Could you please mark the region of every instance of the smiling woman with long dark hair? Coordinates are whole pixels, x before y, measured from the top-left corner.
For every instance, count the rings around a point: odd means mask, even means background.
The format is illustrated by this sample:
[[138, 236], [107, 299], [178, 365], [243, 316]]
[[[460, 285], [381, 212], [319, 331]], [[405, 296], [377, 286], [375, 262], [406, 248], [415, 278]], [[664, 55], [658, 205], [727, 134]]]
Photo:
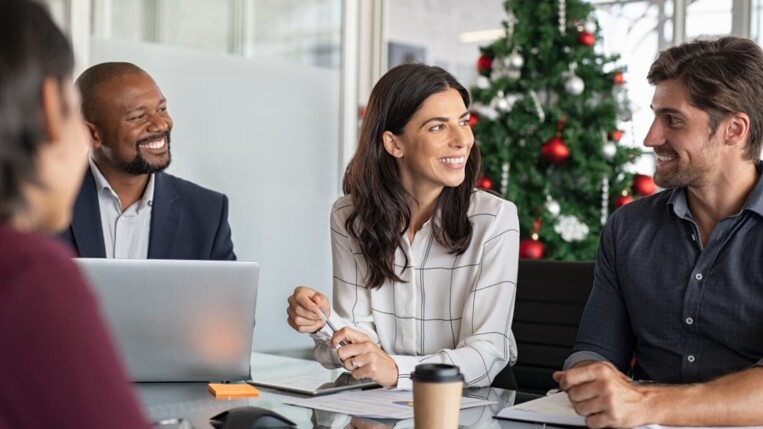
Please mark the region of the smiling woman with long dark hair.
[[[469, 95], [453, 76], [441, 68], [411, 63], [393, 68], [373, 87], [356, 152], [344, 175], [344, 194], [332, 207], [331, 224], [334, 277], [334, 311], [325, 296], [308, 287], [298, 287], [289, 299], [288, 321], [297, 331], [314, 334], [316, 357], [327, 366], [345, 366], [356, 378], [367, 377], [386, 387], [410, 388], [409, 374], [419, 362], [458, 364], [469, 386], [487, 386], [505, 365], [516, 360], [516, 347], [511, 330], [516, 284], [519, 233], [516, 208], [512, 203], [474, 188], [480, 168], [480, 155], [469, 124]], [[337, 329], [335, 333], [323, 323], [318, 312], [323, 312]]]

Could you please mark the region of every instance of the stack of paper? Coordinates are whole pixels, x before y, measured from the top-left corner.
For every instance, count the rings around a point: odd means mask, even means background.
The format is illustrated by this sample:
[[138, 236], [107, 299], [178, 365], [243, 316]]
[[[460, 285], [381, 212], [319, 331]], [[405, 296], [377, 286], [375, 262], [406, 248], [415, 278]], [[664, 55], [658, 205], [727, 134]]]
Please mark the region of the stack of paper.
[[[562, 392], [547, 396], [510, 407], [505, 408], [496, 415], [497, 418], [571, 426], [585, 426], [585, 421], [584, 417], [577, 415], [573, 408], [565, 392]], [[721, 428], [684, 428], [656, 425], [638, 427], [633, 429], [723, 429]], [[744, 429], [761, 428], [759, 427], [740, 428], [735, 429]]]
[[[344, 414], [375, 419], [408, 419], [413, 418], [413, 399], [411, 391], [377, 389], [371, 390], [345, 393], [305, 399], [295, 398], [288, 398], [284, 403], [298, 406]], [[492, 404], [494, 402], [473, 398], [461, 397], [461, 409]]]
[[496, 415], [497, 418], [525, 421], [564, 425], [571, 426], [585, 426], [585, 418], [577, 414], [574, 410], [565, 392], [561, 392], [555, 394], [543, 397], [517, 405], [505, 408]]

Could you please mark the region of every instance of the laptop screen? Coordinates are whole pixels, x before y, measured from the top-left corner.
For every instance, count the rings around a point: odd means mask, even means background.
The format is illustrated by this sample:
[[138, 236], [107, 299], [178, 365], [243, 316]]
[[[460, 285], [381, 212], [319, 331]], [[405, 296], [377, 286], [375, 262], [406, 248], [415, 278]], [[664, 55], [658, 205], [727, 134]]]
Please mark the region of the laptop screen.
[[99, 301], [102, 314], [122, 355], [130, 380], [138, 382], [196, 381], [201, 382], [247, 380], [249, 376], [259, 270], [258, 264], [251, 262], [229, 261], [106, 259], [74, 258]]

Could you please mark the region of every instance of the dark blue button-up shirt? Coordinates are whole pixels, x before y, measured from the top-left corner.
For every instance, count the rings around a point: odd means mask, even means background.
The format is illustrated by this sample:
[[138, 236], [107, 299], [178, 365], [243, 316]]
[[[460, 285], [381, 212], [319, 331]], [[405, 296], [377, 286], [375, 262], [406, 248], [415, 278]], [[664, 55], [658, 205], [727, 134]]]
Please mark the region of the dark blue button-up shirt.
[[687, 383], [703, 381], [756, 365], [763, 365], [763, 180], [759, 179], [741, 211], [723, 220], [717, 225], [703, 248], [696, 225], [689, 210], [685, 189], [677, 188], [635, 201], [615, 211], [603, 230], [595, 272], [594, 286], [583, 316], [573, 353], [565, 363], [565, 369], [585, 359], [608, 360], [624, 372], [628, 367], [633, 355], [637, 358], [633, 378], [664, 383]]

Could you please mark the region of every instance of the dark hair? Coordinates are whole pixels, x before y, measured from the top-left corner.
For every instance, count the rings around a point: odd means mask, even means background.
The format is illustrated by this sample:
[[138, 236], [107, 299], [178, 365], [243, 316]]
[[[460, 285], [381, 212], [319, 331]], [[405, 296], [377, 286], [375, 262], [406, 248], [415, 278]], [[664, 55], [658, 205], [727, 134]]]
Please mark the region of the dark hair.
[[738, 37], [728, 36], [717, 39], [696, 40], [673, 47], [661, 52], [651, 67], [647, 77], [650, 84], [655, 85], [665, 80], [677, 79], [686, 87], [691, 105], [707, 112], [710, 119], [711, 136], [716, 132], [720, 122], [732, 114], [739, 112], [747, 114], [750, 120], [750, 128], [746, 155], [749, 160], [757, 160], [760, 156], [763, 137], [763, 53], [760, 47], [751, 40]]
[[111, 81], [111, 80], [129, 74], [138, 73], [147, 74], [144, 70], [134, 64], [126, 62], [106, 62], [92, 66], [83, 72], [77, 79], [75, 84], [79, 89], [82, 96], [82, 115], [85, 120], [96, 124], [99, 123], [97, 114], [100, 110], [98, 88], [102, 84]]
[[[471, 104], [468, 92], [451, 74], [441, 68], [418, 64], [405, 64], [393, 68], [386, 73], [373, 88], [362, 125], [357, 149], [345, 172], [343, 187], [344, 193], [351, 196], [354, 207], [346, 222], [347, 230], [360, 247], [368, 266], [367, 282], [371, 288], [381, 287], [385, 280], [402, 281], [394, 268], [395, 253], [410, 225], [411, 213], [407, 202], [411, 197], [402, 186], [396, 161], [383, 147], [382, 134], [387, 130], [399, 136], [407, 123], [428, 97], [451, 88], [458, 91], [467, 107]], [[468, 248], [472, 234], [472, 225], [467, 216], [470, 199], [480, 168], [480, 154], [476, 144], [472, 147], [465, 169], [465, 180], [457, 187], [445, 187], [438, 198], [435, 211], [442, 213], [441, 224], [433, 222], [432, 226], [435, 239], [454, 254], [461, 254]]]
[[[24, 204], [21, 188], [24, 183], [36, 183], [35, 156], [45, 140], [43, 117], [41, 112], [42, 86], [45, 79], [54, 78], [58, 81], [62, 90], [67, 79], [71, 78], [74, 62], [72, 48], [62, 33], [54, 23], [42, 5], [28, 0], [1, 0], [0, 5], [0, 83], [0, 222], [7, 222]], [[67, 113], [65, 102], [62, 109]]]

